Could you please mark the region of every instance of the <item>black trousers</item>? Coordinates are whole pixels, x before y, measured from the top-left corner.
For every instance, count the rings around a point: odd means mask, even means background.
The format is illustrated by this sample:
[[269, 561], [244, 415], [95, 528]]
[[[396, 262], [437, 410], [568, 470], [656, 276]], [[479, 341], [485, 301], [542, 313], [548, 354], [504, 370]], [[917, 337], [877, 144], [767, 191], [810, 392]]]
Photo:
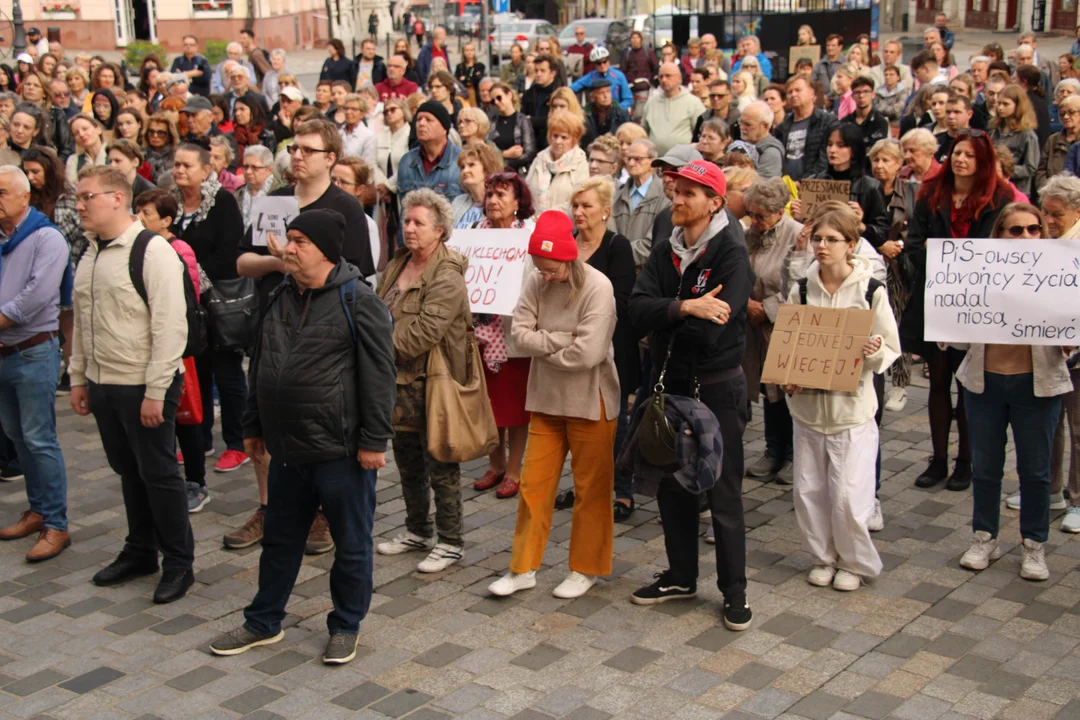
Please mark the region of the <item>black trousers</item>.
[[[743, 433], [748, 421], [747, 388], [745, 376], [740, 373], [736, 378], [700, 387], [700, 399], [717, 416], [724, 447], [721, 475], [708, 495], [716, 541], [717, 587], [726, 598], [746, 593], [745, 558], [746, 554], [745, 529], [741, 491], [744, 472]], [[667, 478], [661, 484], [657, 497], [665, 539], [665, 544], [673, 585], [696, 585], [698, 574], [699, 536], [699, 497], [688, 492], [672, 478]]]
[[90, 408], [94, 415], [110, 467], [120, 476], [129, 530], [124, 551], [130, 557], [156, 561], [160, 549], [163, 569], [184, 571], [193, 568], [194, 542], [188, 515], [186, 489], [175, 455], [175, 418], [182, 386], [182, 377], [177, 375], [166, 394], [164, 405], [164, 422], [156, 428], [143, 427], [140, 416], [146, 386], [101, 385], [89, 382]]

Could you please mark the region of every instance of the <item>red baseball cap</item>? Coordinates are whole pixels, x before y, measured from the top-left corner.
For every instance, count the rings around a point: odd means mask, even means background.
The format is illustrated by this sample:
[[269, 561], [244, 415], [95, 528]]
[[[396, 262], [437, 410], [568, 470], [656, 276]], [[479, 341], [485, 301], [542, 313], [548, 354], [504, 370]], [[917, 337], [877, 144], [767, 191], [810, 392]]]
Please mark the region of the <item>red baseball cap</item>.
[[677, 170], [671, 170], [664, 172], [664, 176], [675, 178], [684, 178], [711, 189], [723, 198], [726, 194], [726, 178], [722, 170], [714, 163], [703, 160], [695, 160], [688, 163]]

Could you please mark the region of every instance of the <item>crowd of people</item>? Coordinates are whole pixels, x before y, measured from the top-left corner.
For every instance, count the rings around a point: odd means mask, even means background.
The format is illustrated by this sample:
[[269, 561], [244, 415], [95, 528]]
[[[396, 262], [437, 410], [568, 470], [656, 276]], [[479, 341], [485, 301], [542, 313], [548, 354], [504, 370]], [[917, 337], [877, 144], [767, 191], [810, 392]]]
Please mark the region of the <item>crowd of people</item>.
[[[484, 385], [493, 426], [486, 469], [473, 487], [519, 504], [509, 569], [488, 588], [497, 597], [535, 587], [556, 509], [572, 509], [569, 572], [553, 594], [575, 599], [612, 571], [613, 526], [635, 513], [635, 495], [658, 499], [668, 568], [630, 598], [643, 606], [697, 594], [699, 517], [709, 518], [725, 627], [739, 632], [753, 623], [747, 596], [743, 478], [792, 486], [796, 517], [813, 565], [808, 582], [851, 592], [883, 570], [870, 533], [882, 530], [880, 427], [884, 410], [901, 411], [915, 367], [928, 378], [932, 455], [914, 485], [973, 492], [973, 542], [959, 564], [980, 571], [1004, 551], [998, 539], [1006, 430], [1012, 427], [1021, 491], [1004, 502], [1019, 511], [1023, 579], [1043, 580], [1051, 510], [1065, 510], [1061, 530], [1080, 534], [1076, 347], [926, 343], [923, 310], [928, 238], [1080, 238], [1080, 75], [1073, 56], [1043, 57], [1030, 33], [1010, 53], [991, 43], [961, 71], [951, 57], [953, 36], [941, 15], [910, 64], [891, 40], [875, 56], [868, 37], [827, 36], [820, 61], [801, 60], [784, 84], [756, 36], [745, 36], [732, 57], [709, 35], [655, 52], [634, 32], [616, 70], [607, 48], [588, 44], [582, 27], [564, 50], [553, 37], [513, 48], [498, 76], [490, 75], [469, 42], [452, 74], [444, 29], [436, 27], [414, 60], [404, 39], [385, 60], [368, 39], [354, 59], [333, 39], [312, 99], [304, 96], [282, 50], [264, 51], [246, 30], [213, 68], [190, 35], [170, 66], [146, 56], [134, 82], [113, 62], [37, 45], [0, 70], [0, 426], [0, 481], [25, 477], [28, 508], [0, 539], [36, 538], [26, 560], [48, 561], [69, 546], [65, 465], [56, 432], [55, 395], [66, 392], [77, 415], [94, 415], [110, 467], [121, 477], [129, 530], [122, 553], [92, 579], [103, 587], [162, 571], [154, 602], [173, 602], [194, 584], [191, 520], [210, 500], [205, 457], [223, 474], [253, 463], [259, 506], [222, 541], [228, 550], [262, 544], [258, 590], [240, 628], [213, 642], [211, 652], [226, 656], [281, 640], [285, 608], [304, 555], [334, 552], [326, 663], [351, 661], [372, 593], [373, 556], [420, 552], [419, 573], [444, 572], [465, 553], [460, 461], [432, 400], [437, 378]], [[761, 382], [774, 324], [783, 303], [869, 310], [873, 316], [857, 391], [840, 392]], [[464, 258], [446, 244], [456, 229], [522, 230], [529, 236], [527, 271], [512, 315], [472, 314]], [[376, 476], [391, 440], [405, 507], [405, 528], [376, 544], [372, 536]], [[292, 202], [297, 210], [281, 237], [255, 221], [255, 205]], [[808, 179], [848, 182], [851, 196], [810, 205], [799, 192]], [[742, 436], [760, 397], [766, 450], [747, 463]], [[573, 488], [558, 491], [568, 452]], [[799, 45], [818, 45], [813, 28], [801, 27]], [[950, 472], [952, 420], [959, 442]]]

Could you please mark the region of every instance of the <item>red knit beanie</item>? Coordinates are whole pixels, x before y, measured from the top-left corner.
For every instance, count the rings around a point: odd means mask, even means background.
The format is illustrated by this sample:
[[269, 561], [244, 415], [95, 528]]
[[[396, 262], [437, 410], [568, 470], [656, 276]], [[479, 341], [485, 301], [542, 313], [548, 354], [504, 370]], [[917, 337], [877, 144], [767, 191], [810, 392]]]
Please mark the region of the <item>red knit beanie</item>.
[[553, 210], [546, 210], [537, 219], [535, 228], [531, 234], [528, 250], [529, 254], [535, 256], [562, 262], [568, 262], [578, 258], [578, 249], [573, 234], [573, 224], [571, 218], [564, 212]]

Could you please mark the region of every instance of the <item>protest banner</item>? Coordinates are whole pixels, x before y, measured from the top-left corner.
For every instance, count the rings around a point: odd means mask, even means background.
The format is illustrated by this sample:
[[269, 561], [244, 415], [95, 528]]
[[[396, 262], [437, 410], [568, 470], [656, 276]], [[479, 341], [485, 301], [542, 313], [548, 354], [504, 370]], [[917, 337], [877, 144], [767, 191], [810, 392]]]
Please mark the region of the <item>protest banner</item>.
[[268, 233], [275, 233], [277, 241], [283, 245], [286, 243], [286, 229], [289, 222], [299, 214], [298, 199], [294, 196], [273, 196], [266, 195], [255, 198], [252, 202], [251, 210], [252, 230], [252, 246], [266, 247]]
[[447, 246], [467, 257], [468, 263], [464, 276], [469, 295], [470, 309], [475, 313], [512, 315], [519, 298], [525, 273], [531, 265], [528, 261], [528, 245], [531, 231], [527, 229], [468, 229], [453, 231]]
[[821, 49], [820, 45], [812, 45], [808, 46], [791, 46], [789, 49], [789, 66], [788, 75], [794, 75], [796, 70], [796, 64], [801, 58], [806, 58], [816, 65], [820, 59]]
[[849, 392], [857, 391], [863, 368], [864, 357], [862, 348], [869, 338], [874, 314], [872, 310], [854, 309], [838, 309], [812, 306], [784, 304], [780, 308], [769, 345], [761, 381], [767, 383]]
[[1049, 239], [928, 239], [924, 312], [924, 337], [925, 341], [946, 342], [1076, 346], [1080, 337], [1080, 240]]
[[841, 181], [818, 179], [804, 179], [800, 181], [799, 196], [802, 203], [803, 219], [810, 217], [813, 207], [823, 202], [833, 200], [842, 202], [846, 205], [851, 200], [850, 193], [850, 181]]

